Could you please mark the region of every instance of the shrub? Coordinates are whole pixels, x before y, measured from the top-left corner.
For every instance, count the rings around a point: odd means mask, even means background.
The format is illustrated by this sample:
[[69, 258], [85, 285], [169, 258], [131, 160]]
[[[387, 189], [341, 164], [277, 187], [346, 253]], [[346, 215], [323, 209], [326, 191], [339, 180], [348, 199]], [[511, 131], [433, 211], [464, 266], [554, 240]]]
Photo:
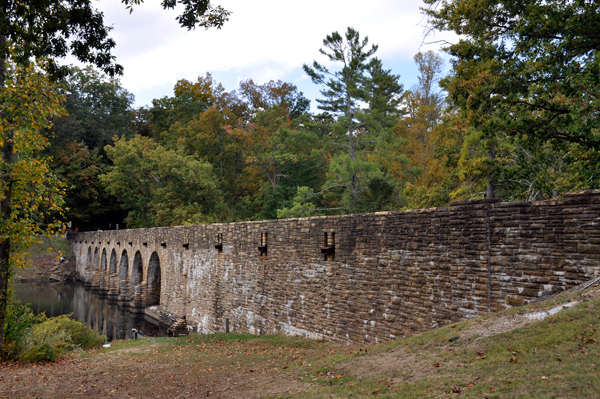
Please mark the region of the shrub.
[[81, 323], [72, 319], [70, 314], [47, 319], [41, 323], [33, 325], [28, 335], [22, 341], [19, 356], [19, 360], [28, 362], [44, 360], [53, 361], [68, 351], [76, 349], [87, 349], [104, 343], [106, 338], [95, 331], [89, 329]]
[[12, 293], [9, 293], [9, 298], [6, 311], [3, 341], [3, 345], [4, 353], [0, 355], [4, 358], [12, 359], [18, 357], [19, 348], [22, 341], [27, 335], [32, 326], [42, 322], [47, 319], [44, 313], [36, 316], [31, 309], [16, 299]]

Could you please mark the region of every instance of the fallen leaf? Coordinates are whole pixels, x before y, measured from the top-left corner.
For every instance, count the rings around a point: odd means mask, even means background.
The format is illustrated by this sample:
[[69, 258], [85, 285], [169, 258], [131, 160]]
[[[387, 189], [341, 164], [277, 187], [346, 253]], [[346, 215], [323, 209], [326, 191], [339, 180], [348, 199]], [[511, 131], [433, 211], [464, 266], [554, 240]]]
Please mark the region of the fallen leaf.
[[440, 363], [436, 363], [431, 366], [435, 367], [440, 367]]
[[513, 363], [518, 363], [518, 359], [515, 357], [514, 357], [510, 359], [510, 362]]

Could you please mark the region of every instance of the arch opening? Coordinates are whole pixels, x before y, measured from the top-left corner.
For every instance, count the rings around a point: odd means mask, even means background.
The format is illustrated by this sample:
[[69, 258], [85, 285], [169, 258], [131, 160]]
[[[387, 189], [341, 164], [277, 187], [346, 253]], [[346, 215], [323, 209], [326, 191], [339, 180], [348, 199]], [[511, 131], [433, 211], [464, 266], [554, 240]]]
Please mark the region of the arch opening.
[[123, 281], [127, 279], [128, 277], [128, 269], [129, 265], [128, 260], [128, 255], [126, 250], [123, 250], [119, 266], [119, 280]]
[[92, 268], [92, 254], [91, 247], [88, 247], [86, 262], [86, 266], [85, 264], [86, 269], [88, 269]]
[[117, 257], [115, 249], [114, 248], [111, 252], [110, 260], [109, 265], [109, 274], [112, 275], [116, 273], [117, 271]]
[[99, 252], [98, 248], [95, 248], [93, 260], [93, 269], [98, 269], [99, 267]]
[[153, 252], [150, 258], [148, 265], [148, 271], [147, 280], [148, 284], [146, 306], [160, 305], [161, 281], [161, 277], [160, 260], [157, 253]]
[[132, 270], [132, 275], [131, 282], [134, 286], [138, 285], [142, 282], [143, 270], [143, 266], [141, 252], [137, 251], [134, 256]]
[[106, 249], [103, 249], [101, 257], [101, 261], [100, 263], [101, 269], [102, 271], [106, 271], [107, 267], [107, 258]]

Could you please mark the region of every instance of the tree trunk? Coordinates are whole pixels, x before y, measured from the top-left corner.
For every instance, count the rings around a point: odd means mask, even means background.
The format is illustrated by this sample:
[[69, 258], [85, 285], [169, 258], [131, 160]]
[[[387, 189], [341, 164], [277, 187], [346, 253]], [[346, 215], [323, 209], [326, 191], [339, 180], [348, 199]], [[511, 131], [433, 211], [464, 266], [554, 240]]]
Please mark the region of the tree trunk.
[[[4, 167], [0, 174], [0, 191], [4, 197], [0, 202], [0, 216], [3, 222], [7, 222], [10, 218], [12, 205], [12, 169], [14, 149], [13, 134], [12, 132], [5, 132], [4, 139], [1, 148], [2, 163]], [[3, 357], [4, 350], [3, 345], [4, 329], [8, 299], [8, 285], [11, 274], [10, 261], [11, 242], [9, 237], [5, 236], [0, 243], [0, 362]], [[4, 90], [6, 71], [6, 59], [0, 59], [0, 90]], [[0, 48], [6, 47], [6, 37], [0, 34]], [[4, 118], [4, 115], [0, 115], [0, 118]]]

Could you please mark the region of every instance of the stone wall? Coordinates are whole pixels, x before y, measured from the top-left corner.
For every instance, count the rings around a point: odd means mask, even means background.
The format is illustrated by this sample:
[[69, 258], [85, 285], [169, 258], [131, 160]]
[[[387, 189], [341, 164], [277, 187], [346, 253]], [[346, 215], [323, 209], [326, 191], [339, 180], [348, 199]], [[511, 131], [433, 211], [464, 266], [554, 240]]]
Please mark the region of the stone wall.
[[[230, 320], [232, 330], [258, 334], [280, 333], [358, 342], [388, 340], [528, 302], [543, 295], [557, 292], [581, 283], [597, 275], [600, 268], [600, 190], [565, 194], [565, 199], [554, 201], [504, 203], [497, 200], [458, 201], [445, 208], [237, 223], [78, 233], [73, 239], [79, 274], [88, 285], [138, 310], [150, 306], [174, 319], [186, 314], [188, 324], [201, 333], [224, 331], [226, 317]], [[102, 262], [94, 262], [96, 250], [99, 255], [106, 253], [107, 271], [102, 270]], [[141, 274], [134, 283], [137, 267]], [[118, 270], [109, 274], [116, 263]]]

